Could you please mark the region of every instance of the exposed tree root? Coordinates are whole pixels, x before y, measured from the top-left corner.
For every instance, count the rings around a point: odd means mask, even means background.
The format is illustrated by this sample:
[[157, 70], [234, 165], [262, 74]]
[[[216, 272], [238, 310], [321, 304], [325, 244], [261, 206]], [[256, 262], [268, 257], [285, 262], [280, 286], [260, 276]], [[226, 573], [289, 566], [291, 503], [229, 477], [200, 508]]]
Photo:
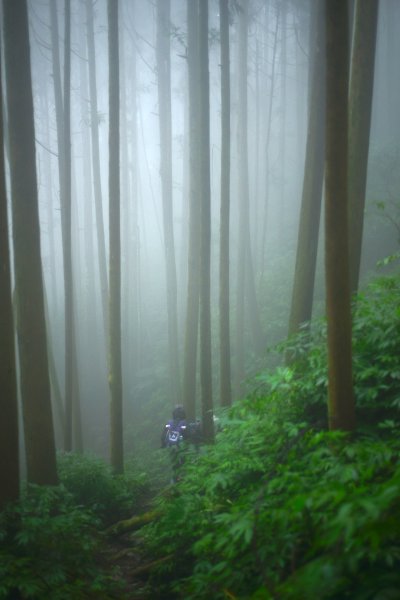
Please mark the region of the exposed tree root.
[[154, 568], [166, 562], [167, 562], [173, 558], [172, 554], [166, 556], [140, 566], [129, 573], [133, 577], [140, 575], [141, 575], [150, 571]]
[[115, 536], [122, 535], [131, 531], [138, 529], [147, 524], [153, 521], [160, 515], [160, 511], [149, 511], [140, 515], [136, 515], [128, 519], [120, 521], [108, 528], [105, 533], [111, 536]]

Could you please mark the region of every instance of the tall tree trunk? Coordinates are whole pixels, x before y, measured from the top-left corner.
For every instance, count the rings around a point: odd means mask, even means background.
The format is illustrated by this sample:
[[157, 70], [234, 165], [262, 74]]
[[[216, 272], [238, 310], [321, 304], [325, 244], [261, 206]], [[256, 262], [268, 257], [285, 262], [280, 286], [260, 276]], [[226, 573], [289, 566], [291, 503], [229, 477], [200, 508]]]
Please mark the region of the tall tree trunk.
[[[139, 289], [140, 267], [139, 255], [138, 190], [138, 172], [137, 89], [137, 66], [136, 33], [134, 28], [130, 33], [132, 41], [127, 47], [131, 50], [131, 54], [126, 53], [126, 58], [123, 52], [124, 44], [121, 30], [120, 35], [121, 57], [120, 61], [121, 81], [121, 207], [123, 212], [122, 225], [122, 249], [126, 249], [121, 262], [125, 266], [121, 277], [125, 281], [122, 291], [122, 305], [124, 326], [122, 331], [126, 330], [126, 335], [123, 341], [123, 354], [126, 366], [126, 380], [132, 387], [139, 366], [140, 348], [140, 314]], [[137, 21], [135, 10], [135, 1], [131, 0], [128, 7], [134, 25]], [[127, 4], [124, 11], [128, 11]]]
[[178, 347], [177, 298], [177, 283], [173, 221], [172, 167], [171, 99], [170, 46], [170, 0], [158, 0], [157, 5], [157, 68], [160, 141], [160, 167], [163, 209], [163, 225], [166, 272], [168, 323], [170, 392], [172, 403], [179, 403], [181, 398]]
[[323, 18], [323, 3], [318, 3], [315, 8], [314, 31], [310, 39], [312, 43], [310, 55], [312, 59], [310, 66], [311, 92], [309, 96], [308, 127], [302, 197], [296, 259], [289, 326], [289, 336], [299, 331], [301, 325], [311, 321], [320, 221], [324, 166], [325, 131], [325, 43], [324, 39], [325, 31], [325, 26]]
[[[269, 93], [268, 112], [266, 127], [265, 156], [265, 191], [264, 212], [262, 220], [261, 248], [260, 261], [260, 285], [264, 277], [265, 257], [265, 250], [267, 235], [269, 212], [269, 190], [270, 168], [270, 147], [272, 124], [272, 113], [274, 98], [276, 79], [275, 75], [278, 40], [279, 21], [280, 15], [279, 6], [278, 4], [275, 26], [272, 59], [272, 67], [270, 79]], [[268, 25], [268, 17], [270, 12], [266, 7], [266, 30]], [[268, 72], [268, 61], [265, 59], [265, 66], [267, 74]], [[266, 36], [266, 42], [268, 42], [268, 36]], [[268, 83], [265, 88], [268, 89]]]
[[96, 56], [95, 51], [94, 28], [93, 0], [86, 0], [86, 15], [88, 56], [89, 84], [91, 115], [90, 121], [91, 125], [92, 159], [93, 182], [94, 190], [97, 231], [98, 254], [101, 295], [104, 329], [105, 336], [107, 337], [108, 325], [108, 290], [105, 237], [103, 210], [103, 204], [100, 169], [99, 126], [99, 121], [97, 99], [96, 66]]
[[221, 195], [220, 218], [220, 296], [219, 301], [220, 317], [220, 401], [222, 406], [229, 406], [232, 401], [231, 378], [230, 337], [230, 309], [229, 294], [230, 284], [229, 253], [230, 209], [230, 59], [229, 36], [229, 7], [228, 0], [220, 0], [219, 4], [220, 16], [221, 60]]
[[73, 278], [72, 253], [72, 217], [71, 194], [71, 138], [70, 115], [70, 77], [71, 73], [70, 68], [71, 63], [70, 32], [71, 23], [70, 0], [65, 0], [64, 64], [63, 127], [63, 136], [62, 143], [64, 147], [63, 153], [64, 159], [64, 192], [63, 197], [64, 203], [61, 208], [64, 270], [65, 312], [65, 418], [64, 447], [65, 451], [72, 451], [73, 400], [75, 371], [75, 338]]
[[[82, 183], [83, 216], [84, 240], [84, 252], [85, 258], [84, 267], [85, 281], [84, 334], [85, 343], [92, 339], [98, 327], [96, 320], [95, 281], [95, 257], [93, 233], [93, 199], [91, 175], [91, 160], [89, 124], [90, 120], [88, 75], [87, 70], [87, 48], [85, 31], [81, 28], [79, 37], [80, 53], [84, 60], [79, 60], [79, 78], [81, 94], [80, 103], [80, 118], [82, 125], [81, 135], [82, 153], [81, 171]], [[84, 23], [86, 7], [82, 2], [80, 17]], [[86, 351], [91, 347], [86, 345]]]
[[188, 420], [194, 420], [196, 415], [196, 372], [198, 337], [199, 315], [199, 295], [200, 245], [200, 209], [199, 176], [198, 170], [199, 160], [198, 140], [200, 133], [199, 125], [198, 44], [198, 0], [187, 0], [188, 42], [188, 76], [189, 98], [189, 155], [190, 185], [188, 270], [186, 319], [185, 330], [183, 384], [183, 400]]
[[328, 326], [328, 408], [330, 429], [354, 430], [355, 426], [355, 407], [352, 380], [351, 317], [349, 274], [348, 233], [348, 80], [349, 58], [348, 21], [347, 3], [340, 0], [325, 0], [326, 18], [326, 92], [327, 96], [326, 113], [325, 211], [325, 258], [326, 280], [326, 307]]
[[[15, 501], [19, 495], [19, 448], [18, 425], [18, 407], [16, 377], [16, 366], [14, 340], [14, 329], [12, 303], [10, 258], [5, 167], [2, 101], [0, 103], [0, 340], [0, 411], [2, 417], [0, 423], [0, 512], [8, 502]], [[2, 80], [0, 71], [0, 96], [2, 99]]]
[[108, 41], [109, 57], [109, 215], [110, 261], [109, 275], [110, 287], [110, 300], [109, 313], [110, 317], [109, 338], [110, 342], [109, 353], [110, 358], [109, 375], [111, 398], [111, 462], [114, 472], [122, 473], [124, 468], [123, 443], [122, 396], [121, 337], [121, 262], [120, 227], [120, 182], [119, 167], [120, 163], [119, 108], [119, 75], [118, 0], [108, 0], [108, 18], [109, 34]]
[[21, 377], [20, 384], [23, 407], [28, 482], [40, 484], [57, 484], [57, 475], [46, 340], [43, 285], [40, 250], [40, 235], [35, 150], [34, 120], [30, 58], [27, 4], [25, 0], [17, 2], [3, 2], [4, 44], [5, 54], [7, 101], [10, 144], [10, 163], [15, 271], [17, 306], [18, 339]]
[[245, 373], [244, 342], [245, 308], [245, 300], [246, 298], [249, 310], [249, 320], [254, 346], [256, 353], [260, 353], [263, 346], [262, 335], [256, 296], [250, 237], [249, 208], [249, 179], [248, 156], [248, 121], [247, 112], [248, 108], [247, 93], [248, 19], [248, 4], [242, 1], [239, 19], [239, 35], [238, 50], [239, 54], [238, 67], [238, 87], [239, 91], [238, 110], [239, 173], [239, 213], [237, 299], [236, 334], [236, 359], [235, 382], [235, 395], [240, 394], [240, 385]]
[[199, 68], [200, 92], [199, 96], [200, 128], [199, 144], [200, 148], [200, 165], [199, 163], [201, 208], [200, 275], [200, 373], [203, 433], [206, 441], [212, 442], [214, 438], [213, 413], [212, 379], [211, 340], [211, 307], [210, 290], [211, 214], [210, 167], [210, 128], [209, 105], [209, 72], [208, 49], [208, 0], [202, 0], [199, 4]]
[[357, 0], [355, 8], [355, 15], [354, 38], [351, 65], [351, 72], [349, 102], [349, 205], [350, 275], [350, 288], [352, 293], [357, 292], [359, 282], [365, 203], [369, 145], [373, 91], [376, 37], [378, 14], [378, 0]]
[[280, 80], [281, 88], [281, 117], [279, 143], [280, 173], [280, 194], [279, 217], [279, 240], [283, 245], [285, 236], [286, 199], [285, 195], [286, 185], [286, 131], [287, 93], [286, 94], [287, 83], [287, 0], [281, 0], [281, 5], [280, 9], [281, 15], [281, 72]]

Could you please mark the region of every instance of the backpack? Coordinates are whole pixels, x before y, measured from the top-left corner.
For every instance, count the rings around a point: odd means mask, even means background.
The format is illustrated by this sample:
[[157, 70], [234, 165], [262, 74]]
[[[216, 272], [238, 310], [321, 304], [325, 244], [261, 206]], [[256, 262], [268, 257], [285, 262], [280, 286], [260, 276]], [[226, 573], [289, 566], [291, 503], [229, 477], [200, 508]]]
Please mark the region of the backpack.
[[177, 447], [185, 437], [186, 429], [186, 422], [184, 421], [175, 422], [170, 420], [166, 426], [165, 439], [165, 446], [170, 447]]

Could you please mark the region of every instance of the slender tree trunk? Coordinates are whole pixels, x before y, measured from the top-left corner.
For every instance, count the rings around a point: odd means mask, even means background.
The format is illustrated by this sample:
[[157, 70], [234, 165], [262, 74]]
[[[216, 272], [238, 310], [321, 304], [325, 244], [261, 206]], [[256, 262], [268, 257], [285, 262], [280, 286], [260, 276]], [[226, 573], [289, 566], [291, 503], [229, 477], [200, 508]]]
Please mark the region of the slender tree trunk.
[[188, 40], [188, 75], [189, 97], [189, 159], [190, 181], [189, 232], [188, 267], [187, 300], [184, 351], [183, 394], [183, 399], [188, 420], [194, 420], [196, 415], [196, 371], [199, 321], [199, 299], [200, 241], [200, 209], [199, 176], [198, 172], [199, 158], [198, 141], [200, 133], [199, 123], [198, 46], [198, 0], [187, 0]]
[[202, 0], [199, 4], [199, 68], [200, 90], [199, 99], [200, 121], [200, 136], [199, 140], [200, 152], [200, 162], [199, 166], [200, 180], [201, 215], [201, 230], [200, 253], [201, 258], [200, 281], [200, 373], [203, 433], [206, 441], [212, 442], [214, 438], [213, 413], [212, 381], [211, 340], [210, 271], [211, 229], [210, 153], [209, 85], [208, 40], [208, 0]]
[[181, 398], [178, 347], [177, 298], [177, 284], [173, 219], [172, 168], [171, 100], [170, 46], [170, 0], [158, 0], [157, 7], [157, 50], [158, 94], [160, 137], [160, 167], [163, 209], [163, 224], [166, 270], [168, 324], [170, 387], [171, 399], [172, 403], [179, 403]]
[[95, 50], [94, 29], [93, 0], [86, 0], [87, 37], [88, 55], [89, 83], [91, 114], [91, 120], [92, 164], [95, 207], [97, 230], [98, 254], [100, 279], [102, 310], [105, 336], [107, 335], [108, 327], [108, 289], [105, 234], [103, 212], [103, 204], [100, 169], [99, 128], [99, 123], [97, 99], [96, 66], [96, 57]]
[[[45, 176], [47, 192], [47, 212], [48, 224], [49, 246], [49, 251], [50, 255], [49, 260], [51, 291], [51, 302], [53, 309], [52, 314], [55, 319], [59, 315], [58, 307], [56, 265], [56, 248], [54, 232], [54, 222], [53, 183], [52, 172], [51, 155], [49, 154], [44, 160], [45, 166]], [[43, 103], [42, 107], [45, 123], [45, 143], [49, 149], [51, 145], [50, 136], [50, 129], [48, 116], [50, 108], [48, 94], [49, 89], [46, 85], [41, 98]]]
[[286, 202], [285, 192], [286, 188], [286, 130], [287, 96], [286, 89], [287, 85], [287, 77], [286, 73], [287, 69], [287, 0], [281, 0], [281, 74], [280, 78], [281, 90], [281, 118], [279, 142], [280, 170], [280, 195], [279, 218], [279, 241], [284, 244], [285, 232]]
[[355, 17], [354, 38], [351, 65], [351, 72], [349, 102], [349, 196], [350, 204], [349, 208], [350, 246], [350, 288], [352, 293], [357, 292], [359, 282], [365, 203], [369, 145], [374, 77], [375, 51], [378, 14], [378, 0], [357, 0], [355, 7]]
[[310, 66], [311, 92], [309, 98], [309, 113], [305, 164], [296, 260], [289, 326], [289, 336], [299, 331], [301, 325], [311, 321], [319, 232], [324, 168], [325, 128], [325, 43], [324, 39], [325, 27], [323, 16], [323, 4], [319, 2], [316, 8], [313, 41], [313, 46], [310, 53], [313, 58]]
[[[140, 347], [140, 319], [139, 284], [140, 272], [139, 249], [138, 196], [138, 165], [137, 98], [137, 70], [136, 33], [134, 28], [130, 33], [133, 41], [129, 46], [131, 53], [127, 61], [122, 53], [124, 45], [121, 30], [120, 35], [121, 57], [120, 63], [121, 77], [121, 208], [124, 212], [122, 223], [122, 248], [126, 250], [122, 260], [124, 270], [122, 275], [125, 279], [122, 302], [124, 326], [127, 332], [123, 346], [126, 350], [123, 353], [127, 370], [126, 376], [130, 386], [134, 385], [135, 376], [139, 367]], [[130, 0], [129, 9], [134, 24], [136, 23], [135, 0]], [[129, 10], [127, 5], [124, 10]], [[131, 118], [127, 119], [130, 112]]]
[[248, 6], [246, 2], [242, 2], [239, 20], [239, 39], [238, 50], [239, 54], [238, 77], [239, 98], [238, 117], [239, 166], [239, 214], [237, 299], [236, 344], [236, 358], [235, 391], [237, 396], [240, 392], [240, 385], [245, 373], [244, 342], [245, 308], [245, 302], [246, 296], [249, 310], [249, 321], [255, 349], [257, 353], [261, 352], [263, 345], [262, 335], [256, 296], [250, 237], [249, 208], [249, 179], [248, 156], [248, 123], [247, 112], [248, 108], [247, 93], [247, 82], [248, 28]]
[[67, 452], [72, 450], [73, 393], [74, 377], [76, 377], [75, 368], [75, 338], [73, 277], [72, 254], [72, 217], [71, 194], [71, 138], [70, 115], [70, 29], [71, 25], [70, 0], [65, 0], [64, 64], [64, 101], [63, 106], [64, 110], [63, 133], [64, 178], [64, 204], [61, 208], [64, 268], [65, 312], [65, 417], [64, 448]]
[[109, 211], [110, 257], [109, 279], [110, 283], [110, 300], [109, 313], [110, 317], [109, 338], [110, 342], [109, 353], [110, 359], [109, 378], [111, 397], [111, 463], [115, 473], [122, 473], [124, 468], [123, 443], [123, 432], [122, 401], [123, 397], [122, 382], [121, 351], [121, 260], [120, 227], [120, 177], [119, 173], [120, 159], [119, 108], [119, 50], [118, 27], [118, 14], [119, 4], [118, 0], [108, 0], [109, 52]]
[[229, 406], [232, 402], [231, 379], [230, 334], [230, 312], [229, 291], [230, 287], [229, 250], [230, 210], [230, 59], [229, 36], [229, 7], [228, 0], [220, 0], [219, 6], [220, 14], [221, 60], [221, 196], [220, 219], [220, 296], [219, 300], [220, 316], [220, 401], [222, 406]]
[[[83, 208], [84, 246], [85, 259], [84, 264], [85, 282], [84, 330], [85, 355], [89, 349], [88, 340], [92, 340], [98, 327], [96, 320], [95, 283], [95, 256], [93, 232], [93, 199], [91, 175], [91, 160], [89, 123], [90, 121], [88, 76], [87, 69], [87, 48], [85, 30], [81, 29], [79, 38], [81, 55], [84, 59], [79, 61], [79, 77], [81, 93], [80, 106], [80, 118], [82, 125], [81, 131], [82, 157], [81, 167]], [[86, 7], [82, 2], [80, 17], [84, 23]]]
[[326, 68], [327, 72], [326, 85], [327, 102], [326, 107], [326, 153], [325, 176], [325, 257], [326, 279], [326, 306], [328, 326], [328, 408], [330, 429], [354, 430], [355, 426], [355, 408], [352, 379], [351, 317], [349, 275], [348, 232], [348, 80], [349, 58], [348, 21], [347, 3], [340, 0], [325, 0], [326, 18]]
[[43, 283], [40, 250], [40, 234], [35, 149], [34, 119], [30, 59], [27, 4], [25, 0], [17, 2], [3, 2], [4, 46], [5, 54], [7, 101], [10, 143], [10, 159], [15, 275], [17, 302], [18, 339], [21, 377], [20, 384], [23, 407], [28, 482], [40, 484], [57, 484], [56, 459], [53, 428], [45, 326]]
[[[261, 252], [260, 261], [261, 259], [260, 278], [260, 282], [261, 284], [264, 276], [265, 254], [269, 214], [269, 189], [270, 167], [270, 147], [272, 124], [272, 113], [274, 98], [276, 79], [275, 75], [278, 40], [279, 18], [280, 16], [279, 5], [275, 23], [274, 41], [273, 45], [271, 77], [270, 78], [271, 83], [269, 87], [269, 93], [268, 114], [266, 128], [265, 157], [265, 191], [264, 212], [262, 221]], [[266, 64], [266, 69], [268, 69], [268, 64]], [[268, 20], [266, 24], [268, 26]], [[266, 87], [268, 90], [268, 85]]]
[[[16, 376], [16, 362], [14, 340], [14, 329], [12, 303], [8, 221], [4, 147], [3, 120], [2, 102], [0, 102], [0, 341], [0, 412], [2, 416], [0, 423], [0, 479], [1, 483], [0, 492], [0, 512], [8, 502], [15, 501], [19, 495], [19, 449], [18, 426], [18, 406]], [[2, 99], [2, 80], [0, 71], [0, 96]]]

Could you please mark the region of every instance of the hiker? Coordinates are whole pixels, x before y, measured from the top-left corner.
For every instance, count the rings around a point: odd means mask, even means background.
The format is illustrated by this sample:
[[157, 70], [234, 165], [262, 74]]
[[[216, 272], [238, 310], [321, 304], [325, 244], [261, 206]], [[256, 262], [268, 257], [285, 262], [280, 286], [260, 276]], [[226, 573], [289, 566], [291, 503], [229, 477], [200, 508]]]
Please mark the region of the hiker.
[[182, 451], [185, 444], [182, 442], [189, 442], [195, 444], [197, 448], [201, 437], [200, 422], [187, 423], [185, 411], [183, 405], [177, 405], [174, 409], [172, 415], [172, 420], [169, 420], [163, 429], [161, 437], [161, 448], [170, 448], [171, 452], [171, 458], [173, 470], [173, 482], [177, 482], [177, 471], [183, 463], [183, 458]]

